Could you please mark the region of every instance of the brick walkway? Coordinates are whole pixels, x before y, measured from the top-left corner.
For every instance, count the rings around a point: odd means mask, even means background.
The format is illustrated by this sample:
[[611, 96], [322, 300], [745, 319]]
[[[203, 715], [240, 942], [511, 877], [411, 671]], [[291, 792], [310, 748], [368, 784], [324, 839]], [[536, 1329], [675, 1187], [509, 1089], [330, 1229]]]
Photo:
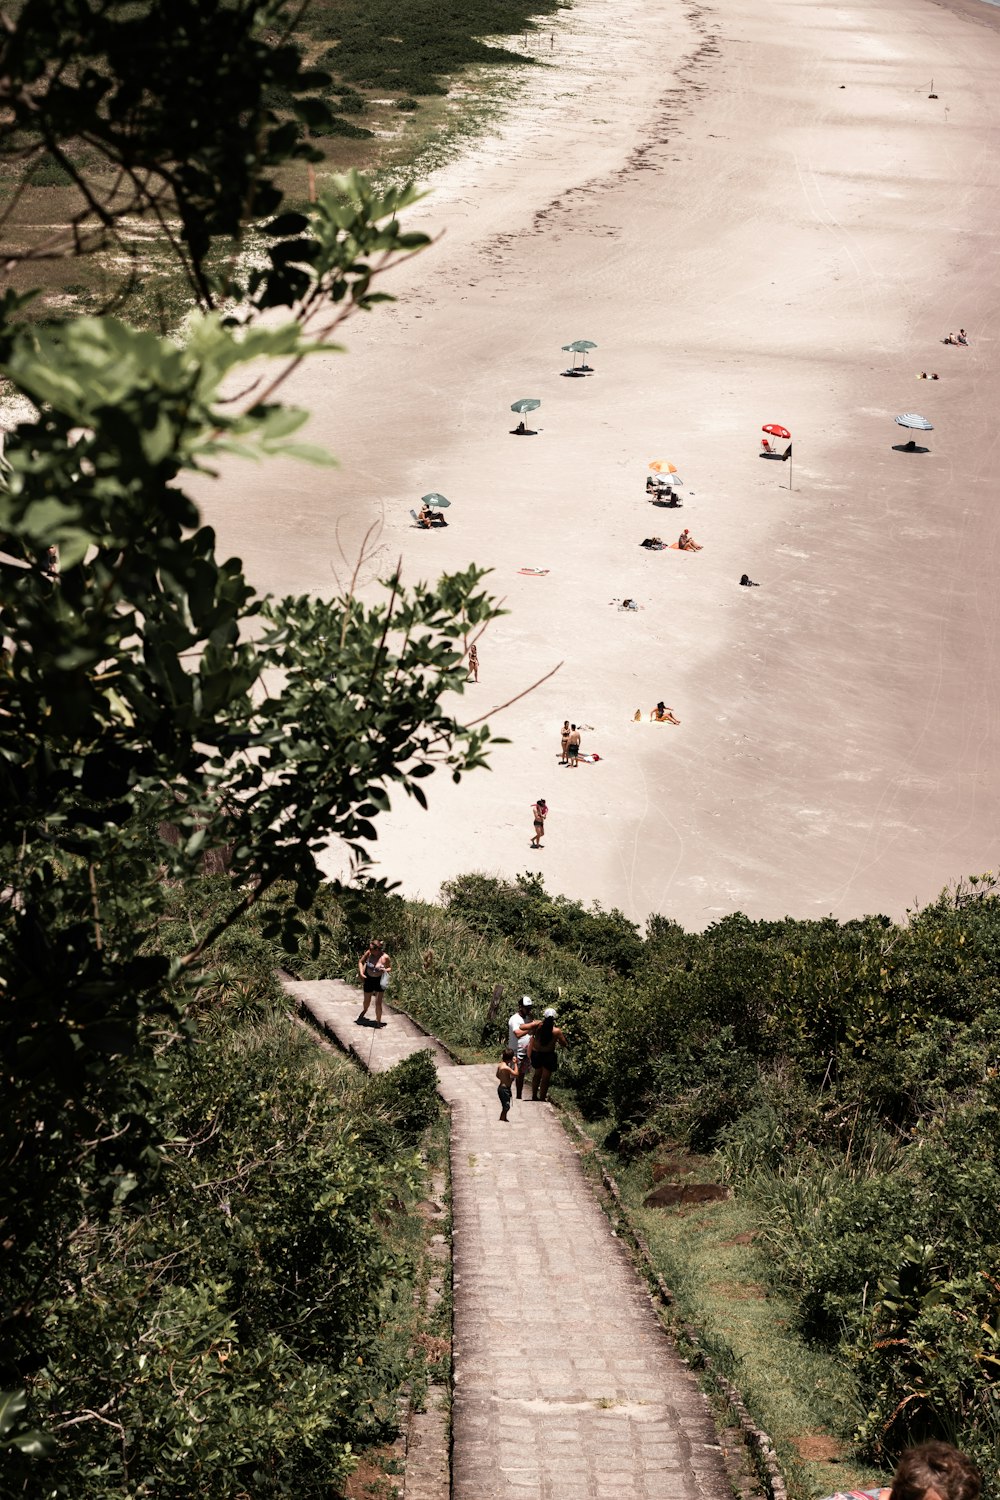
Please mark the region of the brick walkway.
[[454, 1321], [453, 1500], [730, 1500], [731, 1491], [708, 1406], [688, 1368], [676, 1357], [655, 1316], [644, 1286], [588, 1187], [576, 1154], [551, 1107], [524, 1100], [512, 1106], [510, 1125], [500, 1125], [493, 1066], [460, 1067], [409, 1020], [386, 1007], [384, 1030], [355, 1026], [360, 991], [335, 981], [287, 984], [288, 993], [326, 1030], [376, 1072], [391, 1066], [412, 1051], [430, 1046], [438, 1064], [441, 1094], [452, 1109]]

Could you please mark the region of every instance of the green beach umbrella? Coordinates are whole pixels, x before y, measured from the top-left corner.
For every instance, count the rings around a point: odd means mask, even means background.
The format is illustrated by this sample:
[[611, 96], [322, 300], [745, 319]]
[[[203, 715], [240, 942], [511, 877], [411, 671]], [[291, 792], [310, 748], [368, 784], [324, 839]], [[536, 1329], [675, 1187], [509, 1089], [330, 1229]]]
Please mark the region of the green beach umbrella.
[[581, 354], [583, 357], [580, 367], [584, 369], [590, 368], [587, 362], [587, 355], [589, 351], [598, 347], [595, 342], [585, 339], [581, 339], [575, 341], [564, 347], [564, 352], [572, 352], [574, 355], [574, 364], [576, 354]]
[[431, 492], [421, 497], [423, 503], [432, 508], [450, 508], [451, 502], [445, 497], [437, 492]]
[[541, 402], [539, 398], [522, 398], [511, 404], [511, 411], [519, 415], [521, 419], [517, 428], [513, 430], [516, 435], [536, 435], [535, 430], [527, 428], [525, 422], [525, 414], [540, 408]]

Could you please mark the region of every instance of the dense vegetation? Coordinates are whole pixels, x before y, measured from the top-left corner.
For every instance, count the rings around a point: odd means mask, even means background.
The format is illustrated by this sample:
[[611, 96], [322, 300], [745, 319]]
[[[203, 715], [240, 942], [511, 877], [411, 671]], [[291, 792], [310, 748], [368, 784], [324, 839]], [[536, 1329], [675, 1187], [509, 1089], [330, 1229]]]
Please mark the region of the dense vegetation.
[[971, 880], [898, 925], [886, 919], [756, 922], [734, 915], [695, 935], [654, 917], [644, 937], [618, 913], [593, 911], [547, 894], [537, 876], [506, 883], [471, 875], [446, 888], [446, 908], [385, 905], [376, 919], [399, 947], [395, 996], [443, 1037], [467, 1050], [498, 1045], [509, 1004], [490, 1005], [494, 984], [556, 1003], [575, 1044], [562, 1075], [622, 1161], [632, 1164], [679, 1146], [708, 1155], [752, 1212], [758, 1238], [767, 1244], [773, 1287], [792, 1303], [801, 1339], [836, 1353], [858, 1398], [851, 1421], [860, 1451], [885, 1463], [910, 1442], [935, 1434], [961, 1444], [982, 1462], [996, 1496], [1000, 1411], [1000, 896], [992, 879]]
[[[296, 949], [322, 877], [318, 858], [334, 839], [350, 852], [363, 885], [367, 847], [392, 785], [424, 804], [428, 777], [441, 767], [455, 780], [486, 761], [490, 730], [463, 726], [446, 705], [464, 690], [467, 639], [497, 613], [476, 569], [410, 588], [397, 575], [360, 597], [260, 599], [236, 558], [221, 557], [187, 490], [226, 459], [331, 461], [295, 437], [309, 414], [280, 404], [282, 383], [353, 314], [386, 299], [374, 280], [426, 240], [399, 225], [413, 189], [378, 191], [355, 173], [335, 182], [307, 215], [283, 211], [282, 169], [317, 156], [300, 131], [328, 117], [278, 0], [27, 1], [0, 36], [2, 148], [28, 170], [49, 157], [73, 178], [79, 200], [31, 266], [125, 244], [141, 225], [188, 280], [190, 316], [176, 338], [144, 332], [110, 315], [79, 319], [8, 288], [0, 300], [0, 373], [18, 394], [21, 419], [7, 434], [0, 478], [0, 1459], [0, 1490], [19, 1495], [328, 1495], [338, 1487], [355, 1445], [379, 1435], [402, 1375], [405, 1339], [385, 1313], [415, 1274], [399, 1254], [401, 1212], [421, 1175], [414, 1153], [433, 1108], [426, 1057], [381, 1083], [359, 1086], [292, 1037], [269, 978], [275, 949]], [[109, 174], [74, 177], [76, 144], [83, 138]], [[264, 97], [281, 82], [299, 121], [278, 117]], [[262, 238], [245, 263], [237, 253], [249, 224]], [[204, 867], [226, 872], [206, 888]]]
[[[244, 924], [226, 934], [186, 1011], [198, 1040], [182, 1044], [167, 1035], [155, 1046], [144, 1078], [147, 1118], [155, 1118], [158, 1139], [145, 1173], [115, 1177], [110, 1205], [73, 1220], [55, 1280], [40, 1246], [32, 1256], [39, 1274], [28, 1385], [33, 1420], [50, 1436], [47, 1459], [14, 1449], [4, 1455], [0, 1493], [106, 1500], [125, 1495], [254, 1497], [337, 1494], [354, 1452], [395, 1430], [399, 1389], [414, 1373], [415, 1291], [422, 1269], [421, 1219], [410, 1211], [425, 1182], [425, 1133], [436, 1117], [435, 1075], [428, 1053], [418, 1054], [387, 1075], [368, 1081], [293, 1025], [274, 979], [272, 954], [252, 927]], [[225, 881], [175, 891], [161, 923], [160, 950], [181, 952], [195, 926], [216, 915]]]

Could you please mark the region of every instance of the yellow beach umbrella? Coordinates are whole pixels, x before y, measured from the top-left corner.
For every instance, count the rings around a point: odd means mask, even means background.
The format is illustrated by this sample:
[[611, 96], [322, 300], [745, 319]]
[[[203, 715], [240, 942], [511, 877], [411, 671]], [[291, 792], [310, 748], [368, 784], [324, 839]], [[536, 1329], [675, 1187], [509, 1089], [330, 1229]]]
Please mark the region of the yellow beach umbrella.
[[663, 460], [654, 460], [649, 463], [649, 469], [657, 473], [663, 473], [676, 474], [678, 471], [675, 465], [670, 462]]

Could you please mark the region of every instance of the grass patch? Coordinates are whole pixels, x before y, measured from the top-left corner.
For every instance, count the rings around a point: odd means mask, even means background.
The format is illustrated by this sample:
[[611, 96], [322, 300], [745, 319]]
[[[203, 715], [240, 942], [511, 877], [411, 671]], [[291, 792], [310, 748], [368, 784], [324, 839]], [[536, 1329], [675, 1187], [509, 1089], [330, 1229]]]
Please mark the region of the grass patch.
[[[606, 1126], [579, 1121], [618, 1181], [630, 1221], [645, 1237], [657, 1268], [674, 1295], [676, 1315], [699, 1330], [702, 1346], [739, 1389], [754, 1418], [772, 1437], [792, 1496], [800, 1500], [854, 1488], [872, 1488], [887, 1481], [884, 1473], [852, 1457], [852, 1435], [860, 1416], [857, 1391], [849, 1371], [833, 1353], [806, 1344], [796, 1331], [796, 1305], [774, 1287], [772, 1255], [760, 1235], [760, 1211], [750, 1198], [739, 1197], [720, 1202], [662, 1208], [645, 1208], [644, 1199], [654, 1186], [653, 1163], [648, 1157], [628, 1164], [600, 1150]], [[712, 1180], [712, 1163], [694, 1159], [689, 1173], [681, 1159], [674, 1157], [674, 1175], [695, 1182]]]

